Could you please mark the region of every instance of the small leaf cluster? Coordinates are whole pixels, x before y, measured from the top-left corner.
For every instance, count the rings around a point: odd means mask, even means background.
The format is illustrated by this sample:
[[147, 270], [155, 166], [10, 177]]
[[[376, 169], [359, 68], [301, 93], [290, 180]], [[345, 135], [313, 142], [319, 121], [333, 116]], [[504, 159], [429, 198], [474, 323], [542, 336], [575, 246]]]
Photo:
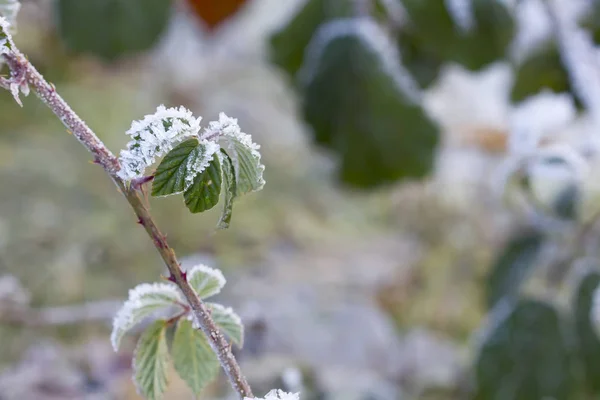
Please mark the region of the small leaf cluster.
[[[111, 337], [113, 348], [117, 351], [125, 334], [129, 331], [150, 319], [154, 321], [147, 325], [138, 340], [133, 360], [134, 380], [139, 393], [148, 399], [161, 399], [167, 386], [169, 365], [172, 361], [174, 369], [197, 396], [218, 374], [220, 364], [205, 335], [192, 320], [190, 309], [176, 285], [169, 283], [142, 284], [129, 291], [129, 297], [115, 317]], [[197, 265], [189, 270], [186, 275], [189, 283], [199, 297], [205, 299], [219, 293], [226, 282], [221, 271], [202, 265]], [[231, 309], [208, 301], [207, 305], [217, 326], [232, 342], [241, 347], [243, 344], [244, 330], [240, 317]]]
[[223, 229], [229, 226], [234, 199], [244, 194], [260, 190], [264, 186], [263, 171], [258, 145], [252, 142], [251, 136], [241, 131], [236, 119], [230, 118], [222, 112], [218, 121], [213, 121], [202, 131], [200, 127], [201, 118], [194, 118], [191, 112], [182, 107], [168, 109], [160, 105], [155, 114], [147, 115], [143, 120], [134, 121], [127, 133], [132, 139], [120, 155], [121, 170], [118, 175], [128, 182], [145, 181], [145, 169], [154, 164], [157, 158], [164, 157], [151, 176], [153, 180], [151, 194], [158, 197], [183, 193], [184, 203], [192, 213], [199, 213], [213, 208], [223, 196], [223, 210], [218, 226]]

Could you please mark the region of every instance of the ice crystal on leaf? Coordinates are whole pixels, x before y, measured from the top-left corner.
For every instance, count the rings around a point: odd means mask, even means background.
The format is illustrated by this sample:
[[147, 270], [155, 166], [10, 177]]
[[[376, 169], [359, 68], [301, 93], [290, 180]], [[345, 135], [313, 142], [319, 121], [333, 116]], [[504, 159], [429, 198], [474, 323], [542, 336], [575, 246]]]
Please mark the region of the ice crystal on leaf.
[[261, 163], [261, 156], [259, 152], [260, 146], [252, 141], [251, 135], [242, 132], [237, 119], [228, 117], [225, 113], [219, 113], [219, 121], [213, 121], [209, 123], [209, 127], [203, 132], [203, 137], [208, 138], [218, 135], [233, 163], [235, 171], [237, 186], [237, 195], [255, 191], [261, 190], [265, 183], [263, 176], [264, 167]]
[[200, 130], [200, 124], [201, 118], [194, 118], [191, 112], [183, 107], [175, 108], [166, 108], [161, 104], [154, 114], [147, 115], [141, 120], [133, 122], [130, 129], [125, 133], [133, 138], [128, 144], [126, 150], [122, 150], [120, 154], [121, 169], [118, 174], [124, 181], [142, 177], [146, 168], [154, 163], [157, 157], [161, 157], [168, 152], [177, 144], [187, 138], [197, 136]]
[[111, 336], [111, 342], [115, 351], [119, 349], [120, 342], [125, 333], [139, 323], [145, 318], [155, 312], [161, 309], [167, 309], [176, 305], [185, 303], [183, 297], [177, 288], [173, 284], [167, 283], [157, 283], [149, 284], [145, 283], [137, 286], [129, 291], [129, 297], [117, 314], [113, 321], [113, 328]]
[[191, 268], [187, 273], [188, 281], [200, 298], [206, 298], [218, 294], [227, 282], [221, 270], [210, 268], [203, 264], [199, 264]]
[[4, 54], [8, 54], [10, 52], [14, 49], [14, 44], [12, 40], [12, 37], [10, 33], [10, 24], [7, 19], [0, 15], [0, 56]]
[[291, 393], [285, 392], [279, 389], [274, 389], [269, 392], [262, 398], [251, 398], [247, 397], [243, 400], [300, 400], [299, 393]]

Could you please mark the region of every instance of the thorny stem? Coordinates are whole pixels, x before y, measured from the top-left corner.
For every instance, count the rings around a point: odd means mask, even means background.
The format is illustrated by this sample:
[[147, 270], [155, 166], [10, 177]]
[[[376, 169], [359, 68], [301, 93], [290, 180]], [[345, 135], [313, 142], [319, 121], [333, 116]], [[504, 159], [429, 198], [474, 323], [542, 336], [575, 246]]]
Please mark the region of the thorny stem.
[[[42, 76], [20, 51], [14, 49], [9, 53], [3, 55], [10, 69], [12, 77], [24, 76], [30, 88], [53, 112], [73, 134], [85, 148], [94, 155], [94, 162], [101, 165], [128, 201], [138, 218], [138, 222], [144, 227], [164, 261], [170, 273], [169, 280], [173, 281], [180, 289], [188, 302], [197, 323], [208, 338], [209, 342], [228, 378], [233, 388], [241, 399], [254, 396], [232, 352], [229, 344], [217, 327], [207, 307], [196, 294], [188, 282], [172, 248], [168, 244], [165, 237], [158, 228], [142, 199], [138, 190], [127, 185], [117, 174], [120, 168], [118, 160], [87, 125], [69, 106], [56, 91], [54, 86], [46, 81]], [[5, 78], [1, 83], [2, 87], [10, 86]]]

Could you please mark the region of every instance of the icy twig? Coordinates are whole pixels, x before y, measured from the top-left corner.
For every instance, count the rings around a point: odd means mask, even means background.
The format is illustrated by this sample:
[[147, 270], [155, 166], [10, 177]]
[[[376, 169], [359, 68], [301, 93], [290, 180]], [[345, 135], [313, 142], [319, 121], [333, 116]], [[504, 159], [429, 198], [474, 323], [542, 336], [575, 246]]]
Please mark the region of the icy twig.
[[[165, 237], [156, 225], [139, 191], [135, 185], [128, 185], [121, 177], [119, 172], [121, 167], [117, 158], [75, 112], [71, 108], [57, 92], [54, 86], [47, 82], [44, 78], [11, 41], [7, 41], [6, 21], [0, 17], [0, 40], [4, 32], [4, 41], [0, 41], [0, 56], [5, 60], [11, 71], [11, 77], [23, 76], [26, 83], [42, 102], [46, 104], [87, 150], [93, 154], [95, 163], [102, 167], [125, 197], [137, 216], [138, 223], [144, 227], [164, 261], [170, 273], [169, 279], [179, 287], [192, 310], [195, 321], [206, 335], [213, 350], [216, 354], [232, 386], [240, 398], [253, 397], [252, 392], [232, 352], [229, 344], [217, 327], [207, 307], [194, 291], [181, 268], [174, 251], [168, 244]], [[3, 81], [2, 87], [15, 83], [8, 79]]]

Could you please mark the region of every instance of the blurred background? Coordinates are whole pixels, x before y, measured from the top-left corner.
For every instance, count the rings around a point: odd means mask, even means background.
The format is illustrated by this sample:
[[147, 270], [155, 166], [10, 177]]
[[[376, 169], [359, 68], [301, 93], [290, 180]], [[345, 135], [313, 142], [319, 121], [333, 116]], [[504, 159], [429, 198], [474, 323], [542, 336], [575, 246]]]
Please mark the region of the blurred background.
[[[191, 215], [178, 197], [151, 200], [152, 213], [186, 268], [199, 262], [222, 269], [229, 282], [216, 301], [235, 308], [246, 325], [245, 347], [235, 351], [256, 394], [275, 387], [302, 392], [302, 400], [489, 399], [499, 400], [600, 399], [600, 345], [591, 315], [594, 290], [600, 281], [597, 225], [600, 191], [594, 172], [599, 150], [600, 81], [596, 43], [600, 42], [600, 1], [577, 0], [23, 0], [14, 41], [114, 153], [125, 147], [130, 122], [153, 112], [158, 104], [187, 107], [207, 123], [223, 111], [239, 120], [241, 126], [261, 147], [267, 184], [263, 190], [237, 201], [230, 229], [215, 231], [218, 211]], [[136, 399], [130, 367], [136, 334], [128, 336], [119, 353], [113, 353], [109, 340], [112, 316], [134, 285], [154, 281], [166, 270], [152, 244], [111, 181], [45, 106], [32, 95], [19, 108], [8, 92], [0, 95], [0, 400]], [[234, 399], [223, 377], [203, 392], [201, 399]], [[194, 398], [183, 382], [172, 372], [166, 399]]]

